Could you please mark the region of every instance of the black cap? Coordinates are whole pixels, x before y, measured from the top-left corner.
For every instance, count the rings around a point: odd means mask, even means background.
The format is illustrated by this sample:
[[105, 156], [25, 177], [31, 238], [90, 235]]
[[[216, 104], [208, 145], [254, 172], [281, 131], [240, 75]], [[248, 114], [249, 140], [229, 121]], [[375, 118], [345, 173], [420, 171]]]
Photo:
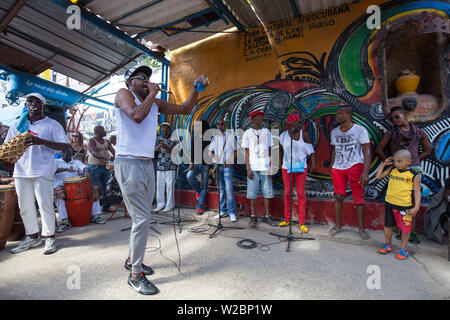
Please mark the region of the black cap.
[[146, 74], [149, 79], [152, 74], [152, 70], [149, 66], [143, 65], [138, 65], [130, 69], [126, 72], [124, 77], [126, 82], [126, 80], [127, 80], [139, 72], [142, 72]]

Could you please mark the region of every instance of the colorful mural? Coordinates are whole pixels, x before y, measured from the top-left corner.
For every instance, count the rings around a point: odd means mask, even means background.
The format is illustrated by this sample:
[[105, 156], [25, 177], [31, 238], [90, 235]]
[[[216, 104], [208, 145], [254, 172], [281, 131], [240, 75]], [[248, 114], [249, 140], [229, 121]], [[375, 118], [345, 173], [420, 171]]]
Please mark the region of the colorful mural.
[[[247, 31], [238, 37], [225, 36], [223, 47], [216, 38], [188, 49], [173, 53], [175, 63], [172, 64], [172, 85], [184, 75], [177, 70], [185, 70], [188, 64], [213, 78], [210, 72], [221, 72], [210, 94], [201, 98], [193, 113], [187, 117], [173, 116], [171, 120], [173, 126], [191, 131], [195, 120], [206, 119], [213, 127], [220, 116], [227, 115], [228, 128], [245, 130], [251, 125], [249, 115], [253, 110], [265, 110], [264, 120], [266, 128], [285, 130], [286, 115], [294, 111], [301, 115], [305, 128], [309, 128], [316, 154], [316, 170], [308, 175], [306, 189], [308, 197], [332, 197], [333, 191], [330, 176], [330, 133], [335, 124], [335, 113], [338, 106], [348, 103], [354, 107], [353, 120], [368, 130], [371, 139], [372, 153], [370, 184], [365, 191], [365, 199], [380, 199], [385, 191], [387, 179], [377, 181], [374, 176], [381, 162], [374, 151], [383, 134], [392, 127], [392, 123], [385, 117], [388, 98], [386, 94], [386, 64], [384, 51], [387, 39], [394, 41], [426, 34], [442, 33], [447, 44], [441, 54], [442, 76], [444, 80], [443, 93], [437, 116], [416, 124], [426, 132], [433, 147], [433, 154], [422, 163], [423, 169], [422, 182], [424, 202], [440, 189], [445, 179], [450, 178], [450, 112], [449, 108], [450, 88], [450, 46], [447, 41], [447, 36], [450, 32], [450, 4], [446, 1], [363, 1], [359, 3], [326, 10], [313, 14]], [[381, 7], [381, 29], [369, 29], [366, 24], [368, 16], [365, 9], [375, 3]], [[246, 180], [245, 166], [239, 165], [236, 171], [236, 180], [244, 185]], [[282, 189], [281, 173], [274, 176], [274, 188]], [[185, 88], [176, 86], [176, 95], [185, 96]], [[405, 68], [409, 64], [405, 56]], [[224, 58], [228, 60], [228, 64], [223, 63]]]

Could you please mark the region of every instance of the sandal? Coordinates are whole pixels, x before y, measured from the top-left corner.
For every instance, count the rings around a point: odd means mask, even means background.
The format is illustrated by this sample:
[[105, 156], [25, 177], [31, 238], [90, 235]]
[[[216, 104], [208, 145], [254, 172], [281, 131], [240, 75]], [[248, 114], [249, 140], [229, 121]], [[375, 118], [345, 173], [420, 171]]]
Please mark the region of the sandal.
[[337, 229], [337, 227], [335, 226], [331, 228], [328, 233], [330, 237], [331, 236], [334, 236], [341, 232], [341, 228]]

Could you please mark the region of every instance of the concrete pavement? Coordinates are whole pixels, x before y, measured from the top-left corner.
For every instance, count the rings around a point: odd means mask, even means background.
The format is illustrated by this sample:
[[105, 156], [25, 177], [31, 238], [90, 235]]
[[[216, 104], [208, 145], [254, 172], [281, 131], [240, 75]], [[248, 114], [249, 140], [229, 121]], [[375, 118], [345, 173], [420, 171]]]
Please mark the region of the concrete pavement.
[[[336, 237], [328, 237], [329, 225], [311, 225], [307, 237], [315, 237], [314, 241], [292, 241], [291, 252], [286, 252], [286, 242], [268, 232], [287, 234], [288, 228], [271, 227], [259, 221], [256, 229], [248, 229], [248, 217], [239, 217], [238, 222], [233, 225], [228, 218], [223, 219], [224, 226], [242, 226], [244, 230], [221, 230], [216, 238], [210, 239], [209, 235], [216, 229], [208, 223], [217, 223], [216, 212], [208, 211], [202, 216], [196, 216], [194, 210], [183, 208], [181, 212], [184, 218], [196, 219], [197, 222], [182, 223], [183, 229], [181, 235], [176, 227], [166, 224], [155, 223], [149, 235], [147, 253], [144, 262], [155, 270], [155, 274], [148, 278], [161, 290], [157, 296], [143, 296], [128, 287], [126, 283], [128, 272], [122, 267], [128, 252], [129, 230], [120, 231], [131, 226], [130, 218], [113, 220], [104, 225], [91, 224], [84, 227], [72, 228], [57, 237], [58, 252], [48, 256], [42, 254], [43, 246], [14, 255], [9, 250], [20, 242], [8, 242], [6, 248], [0, 252], [0, 299], [111, 299], [154, 300], [227, 299], [231, 300], [264, 299], [273, 300], [341, 299], [450, 299], [450, 263], [447, 259], [447, 244], [441, 245], [431, 242], [422, 236], [420, 245], [410, 245], [411, 258], [406, 261], [398, 261], [392, 253], [385, 256], [375, 253], [378, 246], [384, 242], [383, 231], [368, 231], [371, 240], [364, 241], [359, 238], [355, 229], [347, 228]], [[240, 239], [250, 239], [258, 242], [258, 248], [244, 250], [236, 245]], [[171, 214], [153, 214], [154, 222], [165, 222], [172, 218]], [[293, 225], [294, 235], [300, 235], [298, 227]], [[398, 248], [400, 242], [394, 239], [394, 249]], [[116, 216], [123, 214], [119, 211]]]

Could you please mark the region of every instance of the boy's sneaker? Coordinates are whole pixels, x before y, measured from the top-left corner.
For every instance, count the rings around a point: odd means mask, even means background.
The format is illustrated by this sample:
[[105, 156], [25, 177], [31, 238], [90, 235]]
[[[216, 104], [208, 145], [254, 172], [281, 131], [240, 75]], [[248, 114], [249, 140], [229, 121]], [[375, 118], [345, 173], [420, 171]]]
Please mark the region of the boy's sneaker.
[[57, 251], [55, 239], [54, 237], [50, 237], [46, 239], [45, 244], [44, 250], [43, 253], [47, 255], [50, 254], [51, 254]]
[[300, 227], [301, 232], [306, 233], [308, 233], [309, 230], [308, 229], [305, 225], [299, 224], [299, 229]]
[[282, 227], [284, 227], [289, 226], [290, 222], [288, 221], [283, 221], [277, 226]]
[[396, 258], [400, 260], [406, 260], [409, 256], [409, 251], [405, 249], [403, 249], [401, 248], [396, 255]]
[[140, 273], [136, 278], [132, 278], [131, 274], [129, 275], [128, 280], [127, 282], [130, 287], [134, 289], [141, 294], [146, 295], [154, 295], [158, 293], [160, 293], [159, 292], [158, 288], [151, 283], [145, 276], [143, 273]]
[[230, 215], [229, 213], [230, 219], [231, 222], [236, 222], [237, 221], [236, 216], [235, 214], [231, 213]]
[[18, 246], [11, 249], [10, 252], [14, 254], [22, 252], [27, 250], [41, 245], [43, 241], [39, 234], [38, 238], [34, 239], [29, 236], [26, 236], [24, 241], [19, 244]]
[[251, 228], [255, 228], [257, 224], [257, 217], [255, 216], [251, 217], [253, 216], [250, 217], [249, 225]]
[[[151, 267], [147, 266], [142, 263], [142, 268], [144, 276], [145, 275], [151, 275], [155, 273], [153, 269]], [[126, 269], [131, 271], [132, 270], [132, 266], [131, 263], [128, 262], [128, 258], [125, 262], [124, 266], [125, 268]]]
[[384, 245], [380, 248], [378, 249], [378, 253], [382, 254], [386, 254], [391, 252], [392, 250], [392, 248], [390, 244], [386, 244]]
[[417, 232], [414, 231], [410, 233], [409, 243], [410, 242], [416, 244], [420, 244], [420, 240], [418, 235]]

